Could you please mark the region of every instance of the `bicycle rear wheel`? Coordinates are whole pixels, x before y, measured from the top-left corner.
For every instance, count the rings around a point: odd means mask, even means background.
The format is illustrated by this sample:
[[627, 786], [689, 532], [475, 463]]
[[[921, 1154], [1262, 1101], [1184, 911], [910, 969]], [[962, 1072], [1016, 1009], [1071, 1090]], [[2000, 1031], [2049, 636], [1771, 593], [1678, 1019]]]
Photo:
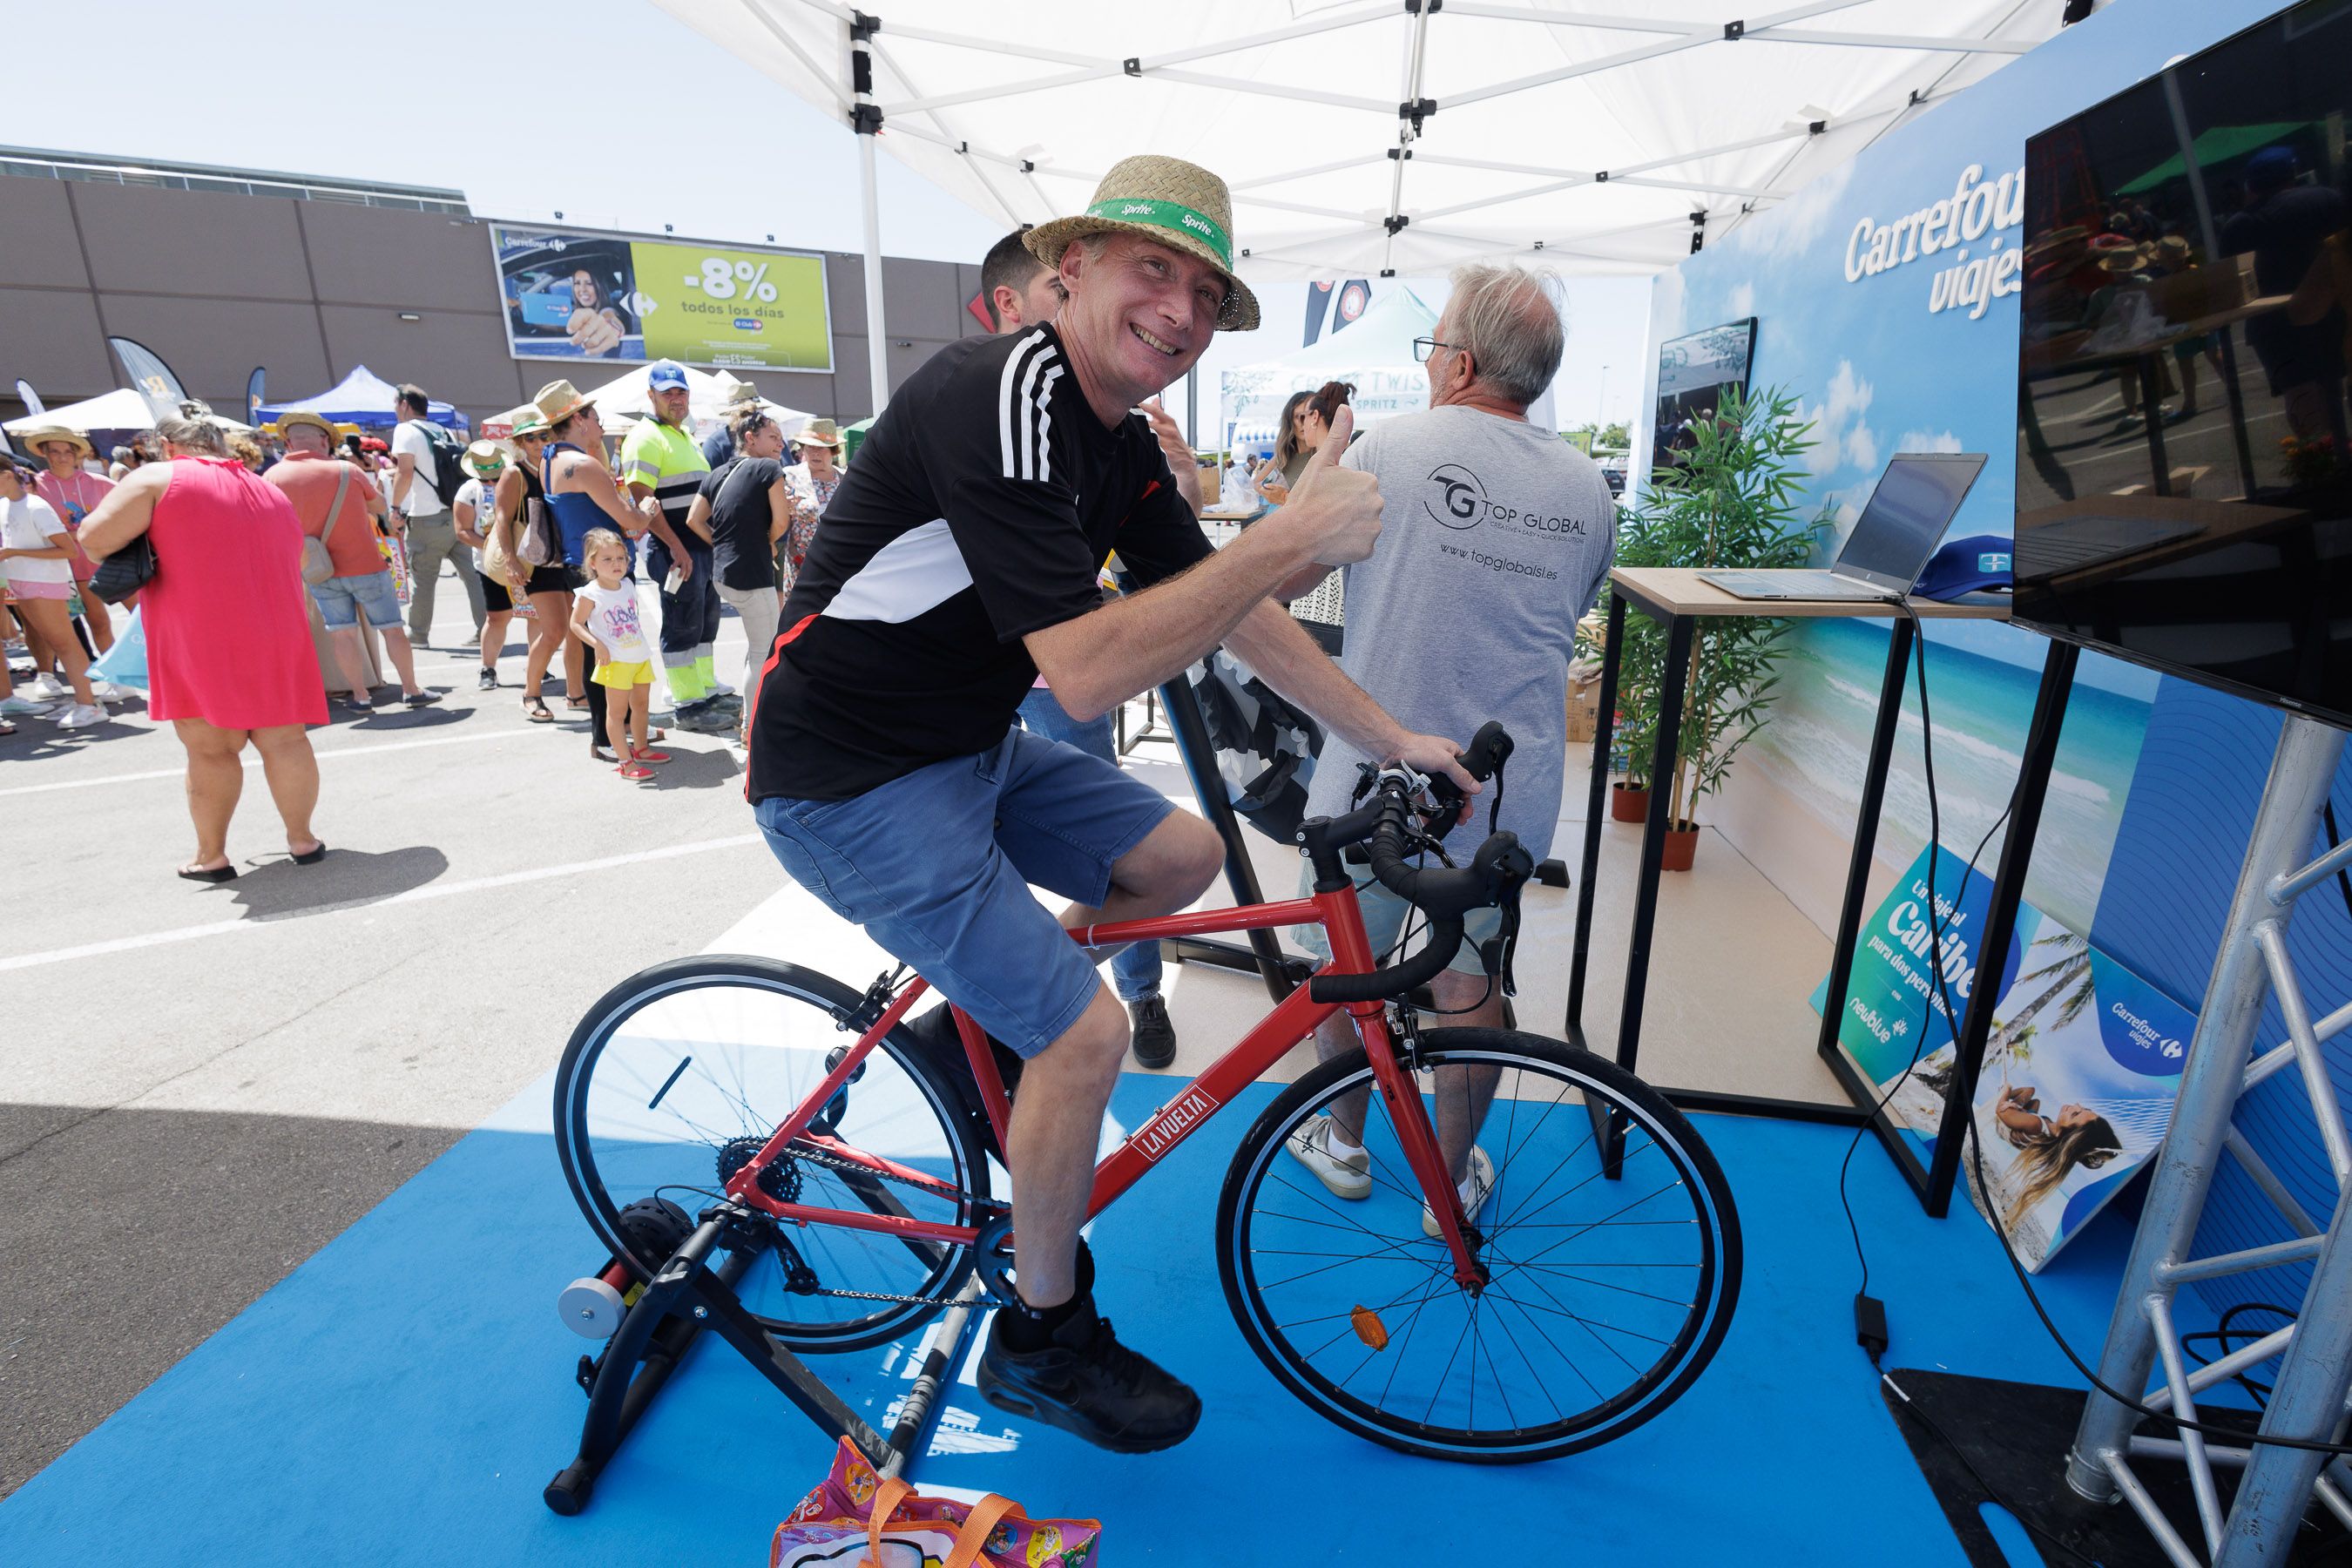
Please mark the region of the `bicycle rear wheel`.
[[[789, 963], [740, 955], [664, 962], [627, 979], [598, 1001], [574, 1030], [556, 1075], [554, 1115], [559, 1158], [580, 1208], [604, 1244], [646, 1279], [665, 1261], [620, 1223], [622, 1207], [646, 1196], [669, 1196], [691, 1213], [722, 1195], [724, 1180], [747, 1163], [831, 1069], [828, 1056], [856, 1040], [841, 1025], [857, 1009], [862, 994], [833, 979]], [[763, 1190], [782, 1201], [972, 1226], [990, 1189], [980, 1130], [960, 1089], [896, 1028], [869, 1055], [820, 1120], [841, 1142], [944, 1183], [947, 1192], [824, 1163], [825, 1150], [804, 1138], [770, 1168]], [[736, 1288], [748, 1310], [791, 1349], [842, 1352], [889, 1342], [931, 1317], [970, 1270], [971, 1248], [818, 1224], [793, 1225], [759, 1215], [740, 1239], [755, 1255]], [[816, 1292], [793, 1289], [793, 1257], [813, 1273]]]
[[[1507, 1030], [1454, 1029], [1423, 1035], [1417, 1074], [1424, 1112], [1439, 1120], [1439, 1094], [1463, 1095], [1468, 1069], [1495, 1074], [1496, 1092], [1476, 1141], [1491, 1158], [1495, 1182], [1475, 1220], [1489, 1282], [1475, 1294], [1456, 1284], [1446, 1244], [1424, 1234], [1421, 1195], [1361, 1049], [1318, 1068], [1281, 1093], [1244, 1138], [1225, 1181], [1218, 1218], [1218, 1256], [1228, 1303], [1246, 1340], [1276, 1378], [1327, 1419], [1371, 1440], [1426, 1457], [1492, 1464], [1545, 1459], [1606, 1443], [1656, 1415], [1694, 1382], [1716, 1352], [1736, 1306], [1741, 1274], [1741, 1237], [1730, 1192], [1712, 1154], [1682, 1114], [1629, 1072], [1555, 1041]], [[1288, 1148], [1345, 1093], [1370, 1086], [1373, 1106], [1364, 1122], [1371, 1191], [1353, 1202], [1338, 1197]], [[1588, 1104], [1610, 1110], [1625, 1129], [1620, 1177], [1605, 1175]]]

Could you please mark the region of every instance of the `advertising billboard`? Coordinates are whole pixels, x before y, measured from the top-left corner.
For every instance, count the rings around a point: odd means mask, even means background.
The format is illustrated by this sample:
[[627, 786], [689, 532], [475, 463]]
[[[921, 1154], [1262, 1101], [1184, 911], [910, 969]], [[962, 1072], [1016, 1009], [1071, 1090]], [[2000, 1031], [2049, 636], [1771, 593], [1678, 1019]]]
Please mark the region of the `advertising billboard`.
[[499, 276], [510, 351], [516, 358], [636, 362], [667, 358], [704, 366], [826, 373], [833, 363], [824, 259], [811, 253], [638, 238], [614, 234], [494, 222], [488, 226]]

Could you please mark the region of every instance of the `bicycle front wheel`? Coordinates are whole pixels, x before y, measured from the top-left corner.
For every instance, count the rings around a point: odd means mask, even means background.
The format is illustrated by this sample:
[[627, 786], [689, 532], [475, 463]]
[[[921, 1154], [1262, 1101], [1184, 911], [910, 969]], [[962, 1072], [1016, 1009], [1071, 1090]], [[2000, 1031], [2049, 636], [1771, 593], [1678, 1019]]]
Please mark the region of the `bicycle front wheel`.
[[[556, 1075], [554, 1115], [559, 1158], [584, 1215], [607, 1247], [648, 1279], [667, 1255], [623, 1220], [621, 1210], [636, 1199], [667, 1196], [692, 1214], [711, 1202], [829, 1072], [833, 1057], [857, 1037], [845, 1027], [862, 994], [834, 979], [788, 963], [742, 955], [668, 961], [633, 975], [602, 998], [576, 1027]], [[900, 1030], [887, 1035], [818, 1119], [818, 1129], [842, 1143], [930, 1177], [945, 1188], [876, 1176], [827, 1157], [828, 1148], [804, 1137], [768, 1168], [762, 1189], [780, 1201], [970, 1227], [988, 1194], [988, 1165], [977, 1123], [963, 1097]], [[936, 1314], [971, 1267], [971, 1247], [817, 1223], [792, 1225], [761, 1215], [736, 1239], [754, 1254], [735, 1289], [748, 1310], [791, 1349], [844, 1352], [888, 1342]]]
[[[1713, 1156], [1683, 1115], [1629, 1072], [1559, 1043], [1515, 1031], [1462, 1028], [1423, 1035], [1416, 1075], [1423, 1110], [1440, 1130], [1472, 1128], [1488, 1085], [1493, 1096], [1475, 1133], [1493, 1181], [1474, 1221], [1488, 1282], [1475, 1292], [1456, 1284], [1446, 1244], [1425, 1232], [1423, 1201], [1361, 1049], [1317, 1068], [1278, 1096], [1244, 1137], [1228, 1173], [1218, 1215], [1218, 1258], [1229, 1305], [1246, 1340], [1278, 1380], [1327, 1419], [1371, 1440], [1426, 1457], [1493, 1464], [1546, 1459], [1606, 1443], [1656, 1415], [1694, 1382], [1716, 1352], [1736, 1306], [1741, 1273], [1741, 1238], [1730, 1192]], [[1320, 1117], [1370, 1089], [1363, 1140], [1369, 1170], [1334, 1188], [1299, 1154]], [[1612, 1180], [1588, 1107], [1608, 1113], [1623, 1130], [1622, 1163]]]

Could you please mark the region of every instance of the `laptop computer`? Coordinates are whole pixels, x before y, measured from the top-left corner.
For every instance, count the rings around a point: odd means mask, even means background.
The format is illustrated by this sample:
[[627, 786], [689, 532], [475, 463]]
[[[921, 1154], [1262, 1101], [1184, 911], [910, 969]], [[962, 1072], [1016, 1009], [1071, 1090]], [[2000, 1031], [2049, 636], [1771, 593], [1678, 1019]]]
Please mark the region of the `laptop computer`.
[[1905, 453], [1892, 458], [1830, 570], [1701, 571], [1701, 579], [1738, 597], [1751, 600], [1897, 600], [1910, 592], [1986, 461], [1985, 454]]

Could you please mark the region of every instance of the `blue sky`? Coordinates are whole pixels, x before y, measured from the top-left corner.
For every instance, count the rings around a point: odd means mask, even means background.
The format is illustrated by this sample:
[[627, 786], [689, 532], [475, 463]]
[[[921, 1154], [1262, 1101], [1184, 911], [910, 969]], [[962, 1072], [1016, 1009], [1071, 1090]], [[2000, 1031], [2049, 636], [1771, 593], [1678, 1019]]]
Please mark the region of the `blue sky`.
[[[421, 0], [353, 15], [315, 3], [255, 0], [207, 26], [187, 5], [115, 0], [79, 12], [69, 52], [19, 54], [0, 100], [0, 144], [457, 187], [482, 216], [566, 221], [702, 237], [847, 251], [863, 250], [855, 138], [841, 125], [643, 0], [573, 0], [559, 8]], [[1560, 424], [1580, 423], [1600, 412], [1604, 384], [1610, 418], [1628, 418], [1640, 402], [1649, 298], [1647, 279], [1608, 279], [1570, 285], [1568, 358], [1554, 394]], [[883, 250], [888, 255], [976, 261], [1003, 229], [885, 155], [879, 159]], [[1202, 363], [1202, 424], [1213, 419], [1215, 372], [1274, 357], [1297, 346], [1304, 283], [1261, 289], [1268, 328], [1220, 340]], [[1443, 308], [1442, 280], [1406, 279], [1433, 308]]]

